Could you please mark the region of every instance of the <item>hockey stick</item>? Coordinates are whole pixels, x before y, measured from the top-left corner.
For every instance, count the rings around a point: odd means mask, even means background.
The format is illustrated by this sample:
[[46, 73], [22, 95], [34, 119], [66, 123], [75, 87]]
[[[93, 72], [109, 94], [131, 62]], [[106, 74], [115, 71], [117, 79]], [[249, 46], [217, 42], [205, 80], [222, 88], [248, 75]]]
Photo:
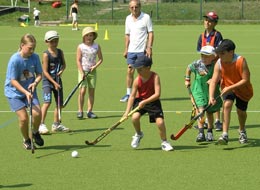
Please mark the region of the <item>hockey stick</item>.
[[[190, 86], [187, 87], [187, 88], [190, 96], [193, 107], [193, 110], [191, 111], [194, 112], [195, 110], [195, 112], [200, 113], [199, 109], [197, 105], [192, 92]], [[198, 118], [200, 123], [204, 123], [205, 120], [204, 117], [200, 117]], [[192, 114], [191, 116], [191, 120], [195, 115], [196, 113], [195, 114], [193, 113]]]
[[[60, 95], [60, 89], [61, 91], [60, 87], [57, 91], [58, 95], [58, 101], [57, 99], [58, 102], [57, 103], [58, 119], [61, 124], [61, 104], [60, 100], [61, 102]], [[57, 82], [60, 86], [60, 76], [57, 76]]]
[[[32, 97], [31, 97], [29, 105], [29, 121], [31, 136], [31, 151], [33, 155], [35, 151], [35, 149], [34, 146], [35, 148], [33, 141], [33, 130], [32, 115], [32, 107], [33, 103], [32, 105], [33, 99]], [[32, 95], [32, 90], [30, 90], [30, 94]]]
[[172, 134], [171, 137], [172, 140], [176, 140], [180, 138], [180, 135], [181, 137], [183, 133], [188, 129], [192, 127], [192, 126], [196, 121], [198, 119], [211, 107], [211, 104], [209, 104], [204, 110], [191, 119], [189, 123], [188, 124], [184, 124], [186, 125], [179, 131], [178, 132], [176, 135]]
[[115, 129], [122, 123], [126, 120], [128, 119], [128, 117], [129, 117], [139, 109], [139, 107], [137, 107], [131, 111], [127, 116], [127, 117], [123, 117], [116, 123], [111, 127], [106, 130], [93, 141], [91, 142], [87, 140], [86, 139], [85, 144], [90, 145], [94, 145], [101, 141], [102, 139], [108, 135], [111, 131]]
[[[178, 131], [176, 135], [173, 134], [169, 137], [173, 140], [178, 140], [186, 130], [192, 127], [192, 126], [195, 122], [195, 121], [201, 117], [202, 117], [202, 116], [212, 105], [213, 104], [209, 104], [205, 109], [204, 107], [204, 110], [196, 115], [196, 116], [192, 118], [188, 124], [185, 124], [185, 125], [182, 129]], [[220, 95], [215, 98], [217, 100], [219, 97], [220, 99]]]
[[75, 86], [66, 99], [63, 104], [63, 107], [65, 107], [68, 103], [79, 87], [88, 75], [89, 73], [88, 71], [87, 73], [83, 79]]

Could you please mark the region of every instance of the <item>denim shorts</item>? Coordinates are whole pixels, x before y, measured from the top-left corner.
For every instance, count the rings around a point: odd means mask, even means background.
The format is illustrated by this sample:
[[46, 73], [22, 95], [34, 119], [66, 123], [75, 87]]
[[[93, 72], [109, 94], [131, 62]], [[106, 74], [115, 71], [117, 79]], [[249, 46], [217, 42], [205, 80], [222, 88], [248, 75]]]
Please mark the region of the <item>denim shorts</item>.
[[[7, 98], [7, 99], [9, 103], [9, 105], [11, 109], [11, 111], [15, 112], [25, 107], [29, 107], [29, 104], [26, 97], [22, 98]], [[40, 105], [40, 102], [39, 102], [37, 94], [34, 94], [33, 97], [32, 105]]]

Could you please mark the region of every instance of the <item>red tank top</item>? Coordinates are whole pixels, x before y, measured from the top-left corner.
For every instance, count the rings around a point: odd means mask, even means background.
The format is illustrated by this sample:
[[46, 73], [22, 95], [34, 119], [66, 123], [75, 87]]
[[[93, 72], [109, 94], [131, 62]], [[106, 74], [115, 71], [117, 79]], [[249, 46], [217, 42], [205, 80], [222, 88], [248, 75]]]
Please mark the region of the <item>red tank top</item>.
[[155, 93], [154, 84], [155, 73], [153, 71], [150, 77], [147, 81], [143, 82], [141, 77], [139, 75], [138, 78], [138, 93], [137, 98], [139, 98], [143, 100], [148, 98], [154, 94]]
[[210, 35], [209, 37], [205, 37], [204, 33], [204, 31], [201, 35], [202, 42], [201, 47], [208, 45], [213, 46], [214, 48], [215, 39], [217, 31], [216, 32], [215, 30], [214, 35]]

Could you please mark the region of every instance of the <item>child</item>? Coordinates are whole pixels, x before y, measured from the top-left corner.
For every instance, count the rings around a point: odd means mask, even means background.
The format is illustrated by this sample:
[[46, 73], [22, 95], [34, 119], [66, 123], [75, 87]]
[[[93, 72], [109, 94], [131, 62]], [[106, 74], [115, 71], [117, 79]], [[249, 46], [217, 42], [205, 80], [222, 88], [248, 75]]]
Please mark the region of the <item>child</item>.
[[[39, 57], [34, 51], [36, 46], [36, 40], [34, 36], [30, 34], [25, 34], [21, 39], [19, 52], [13, 54], [10, 59], [8, 64], [5, 83], [5, 96], [6, 96], [12, 111], [15, 112], [18, 117], [19, 126], [23, 137], [23, 144], [25, 149], [30, 150], [31, 148], [31, 140], [32, 140], [29, 136], [28, 127], [29, 129], [29, 117], [26, 109], [32, 98], [32, 117], [33, 133], [32, 137], [37, 145], [42, 146], [44, 145], [44, 141], [39, 134], [38, 130], [40, 123], [41, 115], [40, 104], [38, 98], [36, 89], [37, 85], [42, 79], [42, 69]], [[28, 92], [32, 90], [32, 94]]]
[[236, 108], [239, 124], [239, 143], [243, 144], [248, 142], [245, 123], [246, 125], [247, 114], [246, 110], [247, 110], [249, 100], [253, 97], [253, 89], [252, 85], [250, 81], [250, 71], [246, 59], [242, 56], [235, 54], [235, 49], [236, 47], [233, 41], [228, 39], [224, 39], [219, 45], [216, 49], [216, 53], [218, 54], [219, 58], [215, 66], [209, 93], [210, 97], [210, 102], [215, 105], [216, 101], [214, 96], [217, 84], [221, 81], [221, 94], [224, 100], [223, 109], [223, 132], [218, 141], [219, 144], [228, 144], [228, 132], [230, 123], [232, 106], [236, 100]]
[[[81, 85], [79, 94], [78, 99], [78, 109], [77, 118], [82, 119], [83, 117], [83, 112], [84, 98], [86, 93], [86, 89], [88, 86], [88, 94], [89, 92], [88, 101], [88, 106], [87, 117], [93, 119], [98, 117], [92, 112], [92, 111], [94, 103], [94, 98], [96, 85], [97, 73], [97, 67], [103, 62], [103, 58], [101, 48], [99, 44], [95, 43], [95, 39], [96, 39], [98, 35], [96, 31], [91, 27], [85, 27], [82, 32], [83, 43], [82, 41], [82, 43], [78, 45], [77, 52], [77, 58], [76, 58], [78, 70], [78, 80], [80, 81], [83, 79], [85, 79]], [[98, 57], [98, 60], [96, 61], [96, 57]]]
[[[201, 34], [200, 35], [197, 44], [197, 51], [199, 52], [203, 46], [210, 45], [216, 48], [218, 44], [222, 41], [223, 38], [221, 33], [220, 32], [216, 30], [216, 26], [218, 23], [219, 18], [216, 12], [210, 11], [212, 12], [208, 12], [206, 15], [202, 16], [204, 17], [204, 25], [205, 31]], [[215, 115], [215, 130], [218, 131], [222, 131], [222, 124], [220, 121], [220, 111], [218, 111], [214, 113]], [[207, 129], [207, 118], [205, 125]], [[217, 56], [215, 60], [216, 62], [217, 58]]]
[[141, 116], [148, 112], [151, 124], [155, 122], [159, 130], [160, 137], [162, 141], [161, 146], [162, 150], [169, 151], [173, 150], [173, 148], [167, 141], [166, 133], [166, 129], [164, 121], [164, 116], [160, 100], [161, 87], [159, 75], [149, 69], [151, 69], [152, 62], [151, 58], [144, 56], [138, 57], [133, 65], [134, 68], [137, 69], [138, 77], [134, 80], [132, 92], [129, 98], [126, 110], [123, 116], [127, 116], [133, 106], [134, 109], [137, 105], [140, 109], [132, 115], [132, 122], [136, 132], [132, 139], [131, 145], [135, 150], [139, 145], [140, 141], [144, 135], [141, 130], [140, 121]]
[[40, 26], [40, 20], [39, 15], [40, 17], [40, 11], [36, 8], [35, 7], [33, 12], [35, 23], [34, 21], [34, 26]]
[[[64, 71], [66, 67], [63, 51], [57, 48], [59, 41], [59, 34], [55, 31], [50, 31], [46, 32], [45, 37], [45, 42], [49, 48], [43, 53], [42, 63], [43, 67], [43, 80], [42, 84], [43, 92], [43, 98], [44, 102], [41, 109], [42, 111], [42, 115], [41, 124], [39, 130], [40, 134], [48, 134], [49, 132], [45, 124], [45, 119], [47, 115], [48, 108], [50, 107], [52, 100], [52, 92], [53, 92], [56, 104], [54, 112], [54, 121], [52, 125], [52, 132], [68, 132], [70, 129], [61, 124], [60, 117], [62, 107], [63, 103], [63, 89], [62, 84], [61, 75]], [[60, 110], [58, 109], [60, 104]]]
[[[194, 97], [194, 100], [198, 107], [200, 112], [208, 105], [209, 99], [209, 86], [210, 82], [213, 72], [215, 63], [214, 58], [215, 60], [215, 56], [214, 47], [207, 45], [209, 46], [203, 46], [200, 51], [201, 57], [201, 59], [193, 62], [194, 63], [189, 64], [186, 70], [185, 77], [185, 86], [187, 87], [191, 85], [190, 77], [191, 73], [194, 73], [195, 77], [194, 76], [194, 81], [192, 85], [192, 93]], [[206, 113], [208, 120], [208, 125], [207, 134], [205, 138], [203, 123], [199, 122], [198, 123], [199, 133], [196, 139], [197, 142], [210, 141], [214, 141], [212, 127], [213, 129], [213, 113], [220, 110], [222, 103], [221, 99], [218, 99], [216, 105], [208, 109]], [[220, 94], [219, 89], [218, 91], [219, 86], [217, 86], [216, 89], [215, 97], [219, 95]]]

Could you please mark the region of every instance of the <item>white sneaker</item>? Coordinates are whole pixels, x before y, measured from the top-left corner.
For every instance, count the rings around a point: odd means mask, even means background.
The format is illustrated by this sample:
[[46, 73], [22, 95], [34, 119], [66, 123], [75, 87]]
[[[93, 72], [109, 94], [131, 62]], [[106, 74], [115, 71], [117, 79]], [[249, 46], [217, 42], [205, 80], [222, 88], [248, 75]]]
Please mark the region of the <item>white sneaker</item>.
[[144, 135], [142, 131], [141, 134], [142, 135], [138, 135], [136, 132], [135, 134], [132, 138], [132, 140], [131, 145], [133, 149], [134, 147], [134, 149], [138, 147], [140, 143], [140, 141], [143, 137]]
[[175, 149], [170, 145], [171, 144], [166, 141], [163, 141], [161, 144], [161, 146], [162, 150], [167, 151], [171, 151]]
[[49, 130], [47, 129], [46, 125], [42, 123], [42, 125], [41, 123], [38, 130], [40, 134], [45, 135], [45, 134], [49, 134]]
[[53, 123], [52, 128], [52, 132], [69, 132], [70, 130], [70, 129], [61, 124], [57, 125], [54, 125]]

